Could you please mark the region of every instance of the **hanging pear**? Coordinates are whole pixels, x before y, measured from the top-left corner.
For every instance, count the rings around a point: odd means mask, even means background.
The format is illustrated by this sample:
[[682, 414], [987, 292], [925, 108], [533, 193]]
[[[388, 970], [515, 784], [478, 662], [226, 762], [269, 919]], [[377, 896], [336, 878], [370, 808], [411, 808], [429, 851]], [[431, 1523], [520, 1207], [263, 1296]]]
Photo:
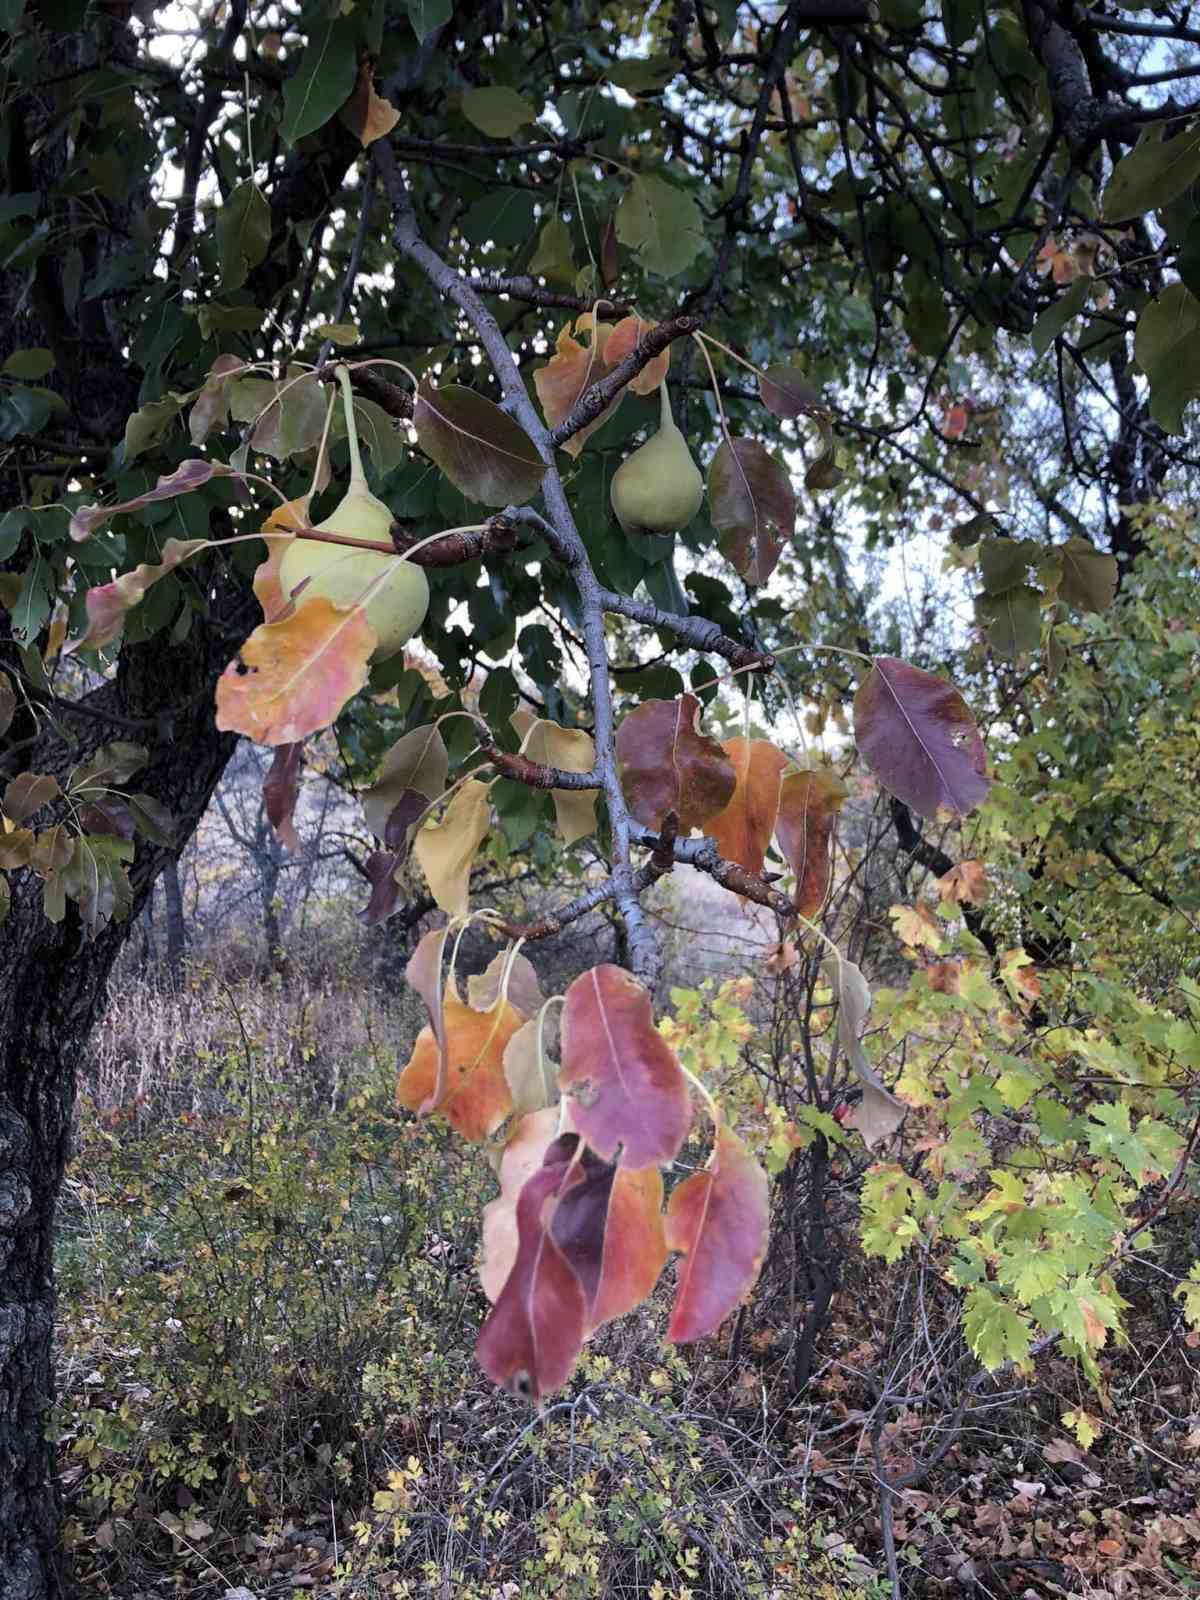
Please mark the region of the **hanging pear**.
[[[283, 593], [290, 596], [305, 579], [309, 580], [299, 598], [322, 597], [338, 606], [358, 604], [377, 579], [384, 579], [366, 602], [366, 615], [379, 640], [372, 659], [381, 660], [396, 653], [420, 628], [429, 607], [428, 579], [422, 568], [393, 554], [295, 537], [283, 555], [279, 573]], [[330, 515], [313, 530], [388, 542], [393, 519], [391, 510], [369, 490], [361, 459], [348, 370], [339, 366], [337, 375], [341, 384], [352, 472], [347, 493]]]
[[665, 378], [660, 386], [661, 424], [655, 435], [626, 458], [613, 477], [610, 493], [613, 510], [625, 533], [670, 535], [688, 525], [698, 511], [704, 495], [704, 480], [673, 418]]

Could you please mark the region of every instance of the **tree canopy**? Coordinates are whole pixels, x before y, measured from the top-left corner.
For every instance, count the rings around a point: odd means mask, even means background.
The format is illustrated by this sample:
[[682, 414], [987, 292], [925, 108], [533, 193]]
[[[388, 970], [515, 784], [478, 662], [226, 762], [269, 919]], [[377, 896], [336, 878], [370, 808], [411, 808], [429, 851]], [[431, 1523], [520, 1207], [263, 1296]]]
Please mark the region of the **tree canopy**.
[[[1200, 131], [1192, 93], [1200, 35], [1178, 9], [908, 0], [628, 5], [377, 0], [204, 9], [8, 0], [2, 34], [0, 677], [3, 1149], [23, 1195], [3, 1233], [3, 1293], [25, 1319], [5, 1359], [0, 1449], [30, 1487], [0, 1545], [31, 1596], [49, 1591], [54, 1515], [33, 1420], [48, 1390], [49, 1220], [64, 1157], [73, 1050], [95, 1014], [124, 926], [198, 818], [239, 734], [273, 749], [267, 810], [286, 843], [310, 737], [331, 729], [376, 841], [367, 921], [394, 916], [418, 874], [447, 921], [420, 940], [408, 972], [431, 1018], [399, 1082], [400, 1102], [483, 1144], [507, 1134], [484, 1282], [495, 1303], [478, 1345], [486, 1371], [534, 1400], [566, 1381], [587, 1331], [648, 1293], [670, 1249], [683, 1255], [670, 1337], [690, 1341], [716, 1328], [752, 1287], [766, 1250], [768, 1174], [813, 1142], [846, 1138], [823, 1089], [773, 1124], [695, 1080], [653, 1020], [660, 951], [642, 899], [679, 864], [695, 866], [799, 940], [832, 1052], [852, 1068], [859, 1134], [891, 1153], [864, 1180], [864, 1243], [886, 1255], [935, 1235], [955, 1257], [970, 1348], [991, 1367], [1059, 1338], [1089, 1364], [1121, 1313], [1109, 1270], [1135, 1198], [1191, 1151], [1175, 1064], [1194, 1060], [1192, 1027], [1139, 995], [1155, 928], [1170, 928], [1172, 982], [1194, 957], [1194, 539], [1188, 513], [1200, 364]], [[871, 991], [832, 906], [834, 830], [851, 774], [883, 789], [898, 856], [937, 876], [945, 927], [918, 908], [897, 926], [906, 947], [938, 958], [871, 1023]], [[608, 903], [621, 919], [623, 962], [581, 973], [563, 997], [561, 1067], [546, 1066], [548, 1015], [519, 948]], [[521, 924], [470, 901], [470, 870], [479, 850], [529, 857], [558, 893], [541, 921]], [[869, 1025], [915, 1041], [959, 1007], [966, 1035], [886, 1082], [861, 1040]], [[1045, 1159], [987, 1193], [980, 1117], [1012, 1114]], [[490, 988], [463, 999], [452, 971], [458, 931], [474, 918], [508, 941]], [[880, 582], [917, 540], [943, 540], [944, 573], [907, 612]], [[1079, 1101], [1062, 1059], [1090, 1049], [1155, 1088]], [[662, 1178], [692, 1128], [694, 1088], [710, 1114], [710, 1163], [663, 1199]], [[889, 1142], [910, 1109], [937, 1124], [939, 1160], [921, 1171]], [[1109, 1030], [1090, 1038], [1075, 985], [1084, 966]], [[980, 1086], [955, 1051], [981, 1050], [1001, 1081]], [[961, 1175], [955, 1194], [925, 1184], [932, 1167]], [[1080, 1150], [1099, 1164], [1085, 1205]]]

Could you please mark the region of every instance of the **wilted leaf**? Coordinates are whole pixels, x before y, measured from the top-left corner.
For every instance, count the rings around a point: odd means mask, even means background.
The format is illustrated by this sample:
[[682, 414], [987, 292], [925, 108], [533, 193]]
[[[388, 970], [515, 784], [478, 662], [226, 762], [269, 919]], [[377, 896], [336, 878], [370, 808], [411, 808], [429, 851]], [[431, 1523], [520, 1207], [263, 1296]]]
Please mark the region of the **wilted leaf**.
[[296, 854], [301, 850], [301, 844], [294, 825], [294, 811], [299, 792], [304, 756], [303, 741], [276, 746], [272, 764], [263, 782], [263, 800], [268, 820], [276, 836], [285, 847]]
[[[542, 1165], [544, 1156], [560, 1133], [558, 1107], [546, 1107], [519, 1117], [501, 1155], [499, 1168], [500, 1194], [483, 1209], [481, 1224], [480, 1282], [487, 1299], [494, 1304], [502, 1291], [516, 1259], [518, 1247], [516, 1209], [519, 1195], [526, 1182]], [[534, 1023], [528, 1023], [514, 1038], [515, 1042]]]
[[61, 792], [57, 778], [49, 774], [22, 773], [9, 780], [5, 788], [1, 808], [6, 817], [13, 823], [22, 823], [58, 797]]
[[[639, 341], [659, 325], [632, 315], [624, 318], [615, 325], [604, 348], [605, 358], [610, 367], [615, 367], [633, 354]], [[669, 346], [650, 360], [626, 386], [631, 392], [643, 396], [653, 395], [667, 375], [670, 366], [671, 350]]]
[[616, 752], [621, 768], [622, 787], [632, 816], [648, 828], [660, 829], [667, 815], [674, 812], [680, 833], [685, 836], [694, 827], [703, 827], [730, 804], [737, 783], [733, 766], [721, 745], [700, 730], [701, 705], [696, 696], [688, 693], [673, 701], [649, 700], [624, 717], [616, 733]]
[[496, 508], [525, 502], [537, 492], [546, 468], [529, 436], [497, 404], [457, 383], [438, 387], [426, 376], [418, 386], [413, 418], [420, 446], [456, 488], [469, 498]]
[[711, 1166], [683, 1181], [671, 1194], [666, 1217], [666, 1241], [670, 1249], [684, 1253], [667, 1338], [675, 1343], [690, 1342], [713, 1332], [752, 1289], [760, 1273], [767, 1246], [769, 1219], [769, 1186], [767, 1176], [738, 1136], [724, 1124], [718, 1127]]
[[416, 835], [413, 851], [439, 907], [450, 916], [464, 915], [468, 909], [470, 872], [479, 846], [490, 829], [489, 784], [469, 778], [453, 795], [441, 819], [435, 824], [427, 824]]
[[139, 604], [151, 586], [197, 552], [208, 547], [211, 542], [205, 539], [185, 540], [168, 539], [163, 547], [161, 562], [143, 563], [107, 584], [89, 589], [85, 597], [88, 620], [87, 632], [66, 647], [64, 654], [68, 655], [83, 649], [100, 649], [109, 645], [121, 634], [128, 611]]
[[387, 99], [378, 95], [374, 87], [372, 63], [369, 55], [364, 51], [360, 58], [354, 91], [338, 113], [339, 120], [357, 137], [364, 148], [392, 131], [399, 120], [399, 112]]
[[422, 1030], [397, 1081], [396, 1098], [399, 1104], [422, 1115], [430, 1112], [443, 1115], [463, 1138], [480, 1143], [496, 1130], [513, 1109], [503, 1065], [504, 1047], [526, 1020], [507, 1002], [488, 1012], [477, 1012], [464, 1003], [448, 982], [442, 1001], [442, 1020], [446, 1045], [445, 1074], [441, 1067], [439, 1042], [431, 1026]]
[[797, 369], [786, 365], [775, 365], [759, 375], [759, 391], [763, 404], [778, 417], [788, 419], [801, 415], [821, 414], [826, 410], [819, 393]]
[[204, 385], [193, 404], [189, 419], [189, 431], [193, 446], [202, 447], [211, 431], [226, 426], [229, 416], [229, 404], [228, 385], [231, 378], [243, 370], [245, 363], [237, 356], [227, 353], [216, 356]]
[[237, 732], [265, 745], [291, 744], [333, 723], [345, 705], [367, 682], [367, 662], [379, 641], [362, 605], [341, 609], [320, 596], [300, 602], [293, 613], [280, 622], [259, 624], [219, 679], [216, 692], [217, 728]]
[[715, 840], [723, 857], [736, 863], [754, 875], [761, 875], [766, 851], [776, 824], [780, 801], [781, 776], [789, 758], [767, 741], [738, 738], [725, 741], [723, 748], [731, 763], [735, 777], [735, 788], [729, 804], [706, 825], [705, 832]]
[[524, 955], [518, 954], [514, 958], [507, 952], [502, 952], [493, 959], [483, 973], [470, 976], [467, 983], [468, 1001], [474, 1010], [487, 1011], [501, 995], [502, 984], [505, 988], [504, 998], [526, 1017], [533, 1017], [546, 1002], [537, 975], [531, 963]]
[[503, 1065], [511, 1096], [514, 1116], [523, 1116], [540, 1110], [556, 1101], [555, 1070], [547, 1055], [547, 1035], [550, 1025], [548, 1019], [533, 1014], [510, 1040], [504, 1052]]
[[[530, 760], [566, 771], [583, 773], [591, 771], [595, 764], [595, 749], [592, 737], [583, 730], [567, 729], [552, 721], [534, 718], [527, 710], [517, 710], [509, 719], [522, 743], [522, 751]], [[551, 790], [559, 832], [567, 846], [596, 830], [595, 791], [559, 789]]]
[[535, 120], [536, 110], [532, 104], [510, 86], [496, 85], [469, 89], [463, 92], [461, 105], [463, 114], [469, 122], [490, 137], [507, 140], [521, 127]]
[[[607, 331], [601, 323], [603, 355], [594, 335], [586, 345], [575, 339], [569, 322], [558, 333], [554, 357], [534, 372], [534, 384], [548, 427], [554, 428], [570, 414], [579, 398], [593, 383], [608, 375], [611, 369], [603, 336]], [[579, 455], [587, 439], [612, 415], [623, 396], [623, 390], [605, 408], [600, 415], [563, 443], [561, 448], [573, 458]]]
[[674, 277], [692, 264], [704, 243], [703, 218], [692, 197], [652, 174], [635, 177], [619, 203], [615, 217], [617, 239], [637, 252], [639, 262], [644, 269], [665, 277]]
[[859, 1039], [870, 1009], [871, 997], [868, 983], [857, 965], [839, 956], [832, 955], [822, 964], [838, 1005], [837, 1032], [843, 1049], [863, 1087], [863, 1099], [847, 1119], [847, 1125], [857, 1127], [869, 1149], [895, 1131], [903, 1120], [908, 1108], [888, 1090], [866, 1056]]
[[794, 899], [799, 915], [810, 919], [822, 909], [828, 892], [832, 865], [832, 837], [837, 815], [847, 796], [846, 786], [831, 768], [817, 768], [789, 774], [782, 782], [775, 833], [781, 851], [795, 877]]
[[[448, 1075], [446, 1061], [447, 1039], [443, 1016], [443, 998], [442, 965], [445, 947], [451, 929], [448, 924], [422, 936], [406, 966], [405, 973], [406, 980], [422, 999], [429, 1017], [429, 1026], [438, 1047], [439, 1060], [435, 1083], [435, 1097], [441, 1093]], [[418, 1114], [425, 1115], [432, 1109], [432, 1102], [428, 1101], [418, 1108]]]
[[449, 758], [439, 726], [435, 723], [417, 728], [400, 738], [385, 755], [379, 779], [363, 793], [362, 802], [367, 825], [379, 840], [396, 848], [388, 839], [388, 825], [398, 803], [407, 792], [414, 792], [430, 800], [438, 799], [445, 791], [449, 765]]
[[981, 905], [988, 899], [989, 886], [983, 862], [974, 858], [960, 862], [935, 882], [941, 900], [958, 904], [965, 903]]
[[72, 514], [69, 525], [70, 537], [78, 543], [88, 539], [101, 524], [118, 514], [139, 509], [147, 505], [193, 491], [218, 476], [229, 477], [239, 476], [232, 467], [205, 460], [190, 460], [184, 462], [171, 473], [161, 477], [155, 487], [127, 501], [108, 506], [97, 505], [77, 508]]
[[654, 1026], [650, 996], [640, 983], [623, 969], [606, 963], [580, 975], [567, 990], [562, 1026], [562, 1063], [559, 1074], [560, 1089], [570, 1099], [572, 1124], [599, 1155], [610, 1160], [620, 1147], [622, 1165], [633, 1169], [674, 1161], [691, 1123], [691, 1105], [686, 1079], [671, 1049]]
[[854, 702], [855, 738], [862, 757], [883, 786], [922, 816], [935, 821], [939, 808], [963, 816], [985, 800], [990, 784], [986, 774], [986, 752], [972, 714], [956, 689], [948, 682], [894, 658], [879, 657], [859, 689]]
[[586, 1329], [585, 1291], [553, 1238], [552, 1229], [561, 1189], [579, 1169], [558, 1162], [535, 1171], [521, 1189], [517, 1203], [518, 1250], [513, 1267], [479, 1335], [475, 1352], [480, 1364], [492, 1381], [538, 1406], [543, 1396], [567, 1382], [581, 1349]]
[[899, 904], [889, 907], [889, 915], [898, 938], [912, 949], [926, 948], [936, 954], [940, 953], [944, 940], [943, 929], [932, 910], [922, 902], [914, 906]]
[[779, 559], [785, 540], [795, 532], [795, 499], [787, 469], [756, 440], [725, 438], [721, 442], [709, 466], [707, 484], [712, 525], [720, 532], [720, 550], [747, 582], [755, 585], [767, 582]]

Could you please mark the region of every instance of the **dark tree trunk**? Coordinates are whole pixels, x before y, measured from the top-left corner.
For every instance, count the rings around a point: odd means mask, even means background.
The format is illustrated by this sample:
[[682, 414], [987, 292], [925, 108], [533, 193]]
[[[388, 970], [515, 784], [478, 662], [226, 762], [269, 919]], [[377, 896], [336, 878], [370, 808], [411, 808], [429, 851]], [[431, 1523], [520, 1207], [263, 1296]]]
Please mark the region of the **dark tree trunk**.
[[167, 969], [172, 983], [178, 984], [182, 977], [182, 967], [186, 944], [186, 929], [184, 917], [182, 891], [179, 876], [177, 857], [170, 857], [165, 863], [162, 874], [165, 904], [166, 950]]
[[[77, 1060], [101, 1005], [112, 963], [170, 853], [142, 842], [131, 871], [135, 901], [129, 921], [107, 927], [90, 943], [72, 902], [58, 926], [44, 917], [40, 882], [27, 870], [12, 874], [13, 909], [0, 930], [0, 1320], [0, 1596], [5, 1600], [49, 1600], [68, 1593], [58, 1551], [60, 1509], [45, 1430], [47, 1405], [52, 1394], [53, 1234], [56, 1202], [69, 1148]], [[181, 844], [194, 828], [236, 742], [215, 730], [211, 694], [215, 676], [240, 637], [215, 624], [195, 630], [186, 645], [146, 644], [123, 652], [117, 678], [88, 699], [89, 717], [62, 711], [82, 739], [69, 764], [115, 737], [130, 737], [129, 729], [108, 724], [96, 712], [148, 721], [150, 761], [139, 782], [174, 812]], [[64, 744], [54, 741], [29, 754], [27, 771], [64, 766]]]

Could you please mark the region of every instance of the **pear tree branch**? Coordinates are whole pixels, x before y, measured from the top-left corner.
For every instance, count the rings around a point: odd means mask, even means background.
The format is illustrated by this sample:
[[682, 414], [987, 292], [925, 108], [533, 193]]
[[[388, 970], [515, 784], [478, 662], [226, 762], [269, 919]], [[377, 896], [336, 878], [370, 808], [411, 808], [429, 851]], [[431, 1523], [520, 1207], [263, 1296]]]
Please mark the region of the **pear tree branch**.
[[395, 219], [393, 238], [399, 253], [422, 271], [432, 285], [468, 317], [490, 359], [508, 409], [529, 435], [547, 465], [541, 488], [548, 515], [546, 534], [557, 556], [571, 572], [578, 594], [592, 689], [596, 767], [607, 803], [612, 837], [614, 899], [626, 925], [632, 971], [651, 988], [657, 980], [660, 961], [657, 939], [641, 905], [631, 855], [632, 825], [617, 771], [614, 746], [615, 726], [601, 588], [590, 563], [553, 460], [554, 445], [528, 393], [501, 328], [472, 285], [440, 257], [421, 237], [405, 179], [388, 141], [381, 139], [373, 147], [373, 157], [391, 202]]
[[695, 332], [701, 325], [701, 318], [691, 315], [680, 315], [658, 324], [648, 330], [638, 342], [631, 354], [608, 374], [583, 392], [568, 415], [550, 431], [549, 437], [555, 445], [561, 445], [601, 415], [609, 404], [643, 368], [675, 340]]

